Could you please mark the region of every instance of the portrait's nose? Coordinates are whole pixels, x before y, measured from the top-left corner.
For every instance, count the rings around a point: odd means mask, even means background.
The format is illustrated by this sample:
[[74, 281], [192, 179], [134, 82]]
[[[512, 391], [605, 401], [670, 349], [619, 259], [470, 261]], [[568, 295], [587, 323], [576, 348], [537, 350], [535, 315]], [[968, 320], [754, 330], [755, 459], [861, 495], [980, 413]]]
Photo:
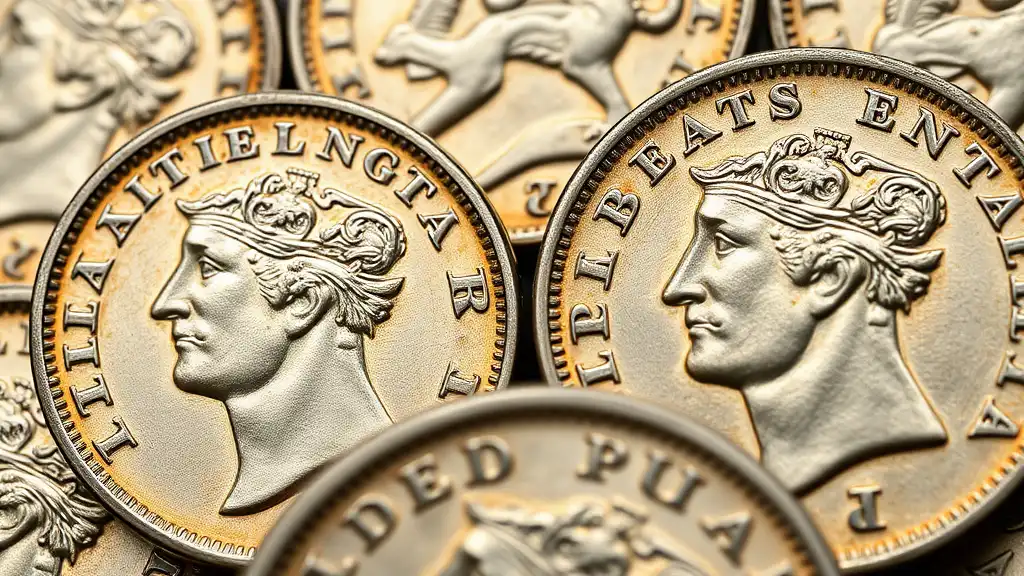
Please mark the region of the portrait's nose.
[[663, 302], [671, 306], [686, 306], [692, 304], [704, 302], [708, 296], [706, 289], [696, 280], [694, 272], [695, 264], [688, 253], [677, 267], [664, 289], [662, 297]]
[[151, 309], [151, 316], [158, 320], [170, 320], [188, 317], [190, 313], [190, 308], [185, 296], [185, 283], [183, 266], [179, 266], [158, 295]]

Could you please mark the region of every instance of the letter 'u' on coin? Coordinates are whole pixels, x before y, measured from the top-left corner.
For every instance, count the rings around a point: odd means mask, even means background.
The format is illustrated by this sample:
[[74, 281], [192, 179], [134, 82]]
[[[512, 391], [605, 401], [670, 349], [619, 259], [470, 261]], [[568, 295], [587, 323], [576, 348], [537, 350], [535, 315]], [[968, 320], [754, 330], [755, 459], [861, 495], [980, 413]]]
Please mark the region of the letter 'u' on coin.
[[53, 443], [40, 409], [30, 371], [28, 337], [30, 300], [28, 293], [0, 283], [0, 431], [0, 519], [0, 574], [15, 576], [201, 576], [210, 576], [218, 573], [182, 561], [153, 546], [122, 522], [115, 520], [74, 474]]
[[637, 400], [563, 390], [537, 389], [512, 391], [436, 411], [390, 429], [321, 474], [269, 535], [246, 576], [281, 576], [398, 574], [428, 576], [540, 576], [570, 574], [640, 574], [796, 576], [839, 574], [828, 547], [794, 498], [755, 462], [712, 431], [662, 409]]
[[196, 561], [239, 567], [248, 562], [262, 538], [310, 473], [390, 425], [423, 410], [506, 387], [514, 354], [518, 297], [509, 242], [481, 192], [455, 162], [423, 135], [380, 113], [335, 98], [294, 93], [236, 96], [201, 106], [156, 125], [118, 152], [84, 185], [57, 227], [42, 261], [30, 333], [34, 375], [47, 421], [71, 467], [110, 509], [154, 542]]
[[879, 0], [769, 0], [772, 34], [776, 47], [809, 46], [853, 48], [896, 58], [924, 68], [955, 83], [985, 102], [1013, 128], [1024, 135], [1024, 69], [1019, 65], [1024, 59], [1024, 2], [1019, 0]]
[[755, 17], [756, 0], [599, 0], [544, 2], [525, 0], [290, 0], [288, 22], [290, 59], [300, 88], [349, 98], [393, 114], [437, 140], [467, 167], [485, 190], [515, 243], [538, 243], [556, 199], [579, 162], [605, 132], [636, 105], [672, 81], [709, 65], [742, 55]]
[[614, 390], [654, 401], [716, 428], [751, 453], [803, 501], [847, 572], [891, 565], [942, 545], [992, 510], [1021, 479], [1020, 417], [1024, 417], [1024, 362], [1017, 358], [1024, 329], [1024, 285], [1017, 270], [1024, 253], [1022, 142], [989, 109], [945, 81], [904, 63], [873, 55], [832, 49], [793, 49], [722, 64], [679, 82], [641, 105], [593, 150], [560, 200], [542, 248], [535, 297], [536, 334], [544, 377], [553, 385]]

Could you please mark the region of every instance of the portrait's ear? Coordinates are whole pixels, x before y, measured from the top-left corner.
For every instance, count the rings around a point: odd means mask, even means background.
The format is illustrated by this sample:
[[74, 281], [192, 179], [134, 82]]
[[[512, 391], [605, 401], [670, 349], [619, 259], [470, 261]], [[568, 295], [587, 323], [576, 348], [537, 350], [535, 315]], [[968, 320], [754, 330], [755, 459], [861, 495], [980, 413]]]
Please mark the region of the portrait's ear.
[[292, 300], [286, 305], [285, 311], [288, 316], [285, 325], [285, 329], [289, 338], [294, 340], [303, 336], [314, 326], [322, 320], [324, 316], [331, 312], [333, 301], [328, 286], [318, 283], [306, 287], [301, 293], [293, 295]]
[[810, 287], [808, 296], [811, 314], [816, 318], [823, 318], [828, 316], [841, 306], [863, 283], [867, 276], [867, 268], [864, 262], [858, 257], [843, 253], [830, 256], [827, 262], [820, 262], [815, 273], [815, 278]]

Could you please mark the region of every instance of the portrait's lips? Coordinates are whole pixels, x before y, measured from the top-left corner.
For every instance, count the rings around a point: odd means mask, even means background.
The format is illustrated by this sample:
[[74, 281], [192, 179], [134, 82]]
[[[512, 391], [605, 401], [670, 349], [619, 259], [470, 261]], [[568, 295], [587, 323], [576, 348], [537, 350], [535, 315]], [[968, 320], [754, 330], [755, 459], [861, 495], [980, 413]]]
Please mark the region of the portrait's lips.
[[172, 333], [172, 337], [175, 343], [176, 348], [180, 348], [184, 346], [191, 346], [198, 347], [203, 344], [203, 339], [195, 334], [174, 330]]
[[690, 334], [693, 335], [701, 331], [714, 332], [720, 328], [720, 324], [716, 322], [711, 318], [695, 316], [690, 316], [688, 313], [685, 318], [685, 324]]

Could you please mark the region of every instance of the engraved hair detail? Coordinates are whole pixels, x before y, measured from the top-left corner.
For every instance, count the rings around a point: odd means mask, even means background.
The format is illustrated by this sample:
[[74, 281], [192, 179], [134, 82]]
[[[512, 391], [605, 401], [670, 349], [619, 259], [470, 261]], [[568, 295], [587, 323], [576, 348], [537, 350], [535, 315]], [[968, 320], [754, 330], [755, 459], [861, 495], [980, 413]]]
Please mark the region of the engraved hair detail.
[[[775, 142], [769, 150], [746, 157], [733, 157], [707, 169], [691, 168], [691, 175], [707, 194], [726, 196], [777, 220], [781, 225], [771, 233], [790, 277], [799, 285], [809, 284], [842, 257], [857, 257], [866, 262], [869, 272], [867, 296], [870, 301], [890, 309], [908, 311], [912, 302], [926, 293], [931, 274], [939, 265], [943, 251], [921, 249], [945, 222], [946, 202], [937, 185], [923, 176], [892, 164], [863, 151], [849, 152], [852, 137], [818, 128], [813, 141], [804, 135], [792, 135]], [[881, 173], [864, 193], [850, 200], [848, 209], [843, 204], [854, 181], [869, 172]]]
[[[378, 206], [332, 188], [317, 189], [318, 174], [294, 168], [287, 171], [287, 179], [276, 173], [263, 174], [250, 181], [246, 187], [223, 194], [212, 194], [194, 202], [178, 202], [179, 209], [195, 224], [207, 225], [252, 247], [249, 258], [259, 281], [261, 293], [276, 309], [282, 307], [304, 294], [330, 300], [335, 304], [337, 324], [372, 337], [376, 326], [389, 319], [393, 299], [401, 290], [404, 278], [387, 278], [389, 271], [406, 252], [406, 239], [400, 221]], [[338, 208], [352, 210], [339, 223], [319, 225], [322, 216]]]
[[35, 521], [37, 525], [36, 537], [39, 544], [54, 556], [74, 563], [79, 552], [95, 543], [109, 517], [105, 509], [82, 486], [54, 446], [46, 444], [32, 446], [31, 441], [36, 429], [44, 424], [31, 384], [20, 380], [16, 380], [10, 385], [0, 380], [0, 510], [14, 511], [18, 522]]
[[60, 42], [56, 70], [58, 80], [65, 82], [83, 80], [97, 85], [88, 102], [82, 103], [83, 94], [69, 94], [60, 101], [65, 108], [74, 109], [112, 93], [116, 96], [109, 110], [122, 124], [132, 128], [148, 123], [158, 114], [162, 106], [180, 93], [177, 88], [161, 79], [172, 77], [190, 66], [192, 57], [196, 50], [196, 38], [185, 15], [167, 0], [32, 0], [47, 7], [63, 24], [69, 35]]

